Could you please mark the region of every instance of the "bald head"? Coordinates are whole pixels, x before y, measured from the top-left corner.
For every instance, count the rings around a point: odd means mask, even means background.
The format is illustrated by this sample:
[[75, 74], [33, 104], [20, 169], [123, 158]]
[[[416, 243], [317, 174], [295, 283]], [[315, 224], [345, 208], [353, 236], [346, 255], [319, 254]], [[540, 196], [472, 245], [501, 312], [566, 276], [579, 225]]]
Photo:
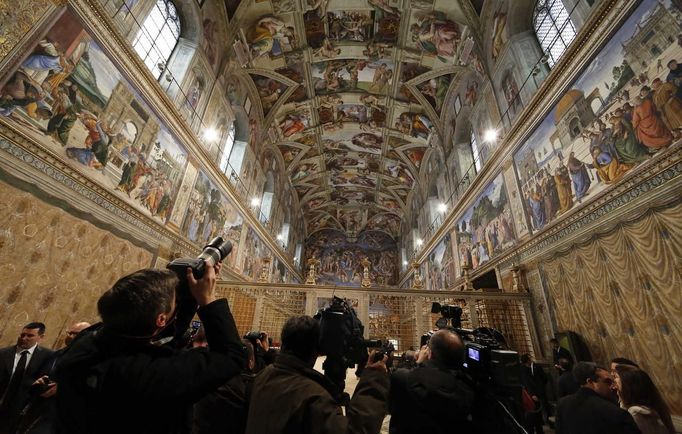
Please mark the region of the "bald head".
[[66, 332], [65, 343], [68, 346], [79, 333], [85, 329], [91, 326], [91, 324], [87, 322], [79, 322], [72, 324]]
[[460, 368], [464, 359], [464, 353], [465, 347], [463, 342], [459, 335], [452, 330], [442, 329], [433, 334], [429, 341], [429, 346], [431, 354], [431, 359], [451, 369], [455, 369]]

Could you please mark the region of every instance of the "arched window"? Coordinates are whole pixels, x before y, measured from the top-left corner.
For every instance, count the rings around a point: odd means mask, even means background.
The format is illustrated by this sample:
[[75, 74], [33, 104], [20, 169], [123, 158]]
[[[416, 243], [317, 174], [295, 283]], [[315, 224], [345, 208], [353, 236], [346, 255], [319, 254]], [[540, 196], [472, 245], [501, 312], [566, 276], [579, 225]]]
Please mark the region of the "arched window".
[[547, 55], [548, 66], [552, 68], [559, 59], [576, 36], [576, 31], [569, 14], [561, 0], [538, 0], [535, 7], [533, 22], [536, 35], [544, 53]]
[[180, 20], [178, 16], [176, 8], [170, 0], [157, 0], [156, 4], [149, 13], [137, 35], [133, 43], [133, 47], [149, 69], [158, 79], [165, 69], [166, 64], [172, 53], [179, 39], [181, 29]]

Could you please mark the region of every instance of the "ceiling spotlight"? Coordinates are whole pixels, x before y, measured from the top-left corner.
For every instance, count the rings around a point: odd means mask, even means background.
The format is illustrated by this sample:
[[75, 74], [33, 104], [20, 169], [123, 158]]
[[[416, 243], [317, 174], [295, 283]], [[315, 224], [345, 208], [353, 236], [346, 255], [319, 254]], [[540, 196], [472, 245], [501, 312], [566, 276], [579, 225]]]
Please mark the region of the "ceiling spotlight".
[[497, 140], [497, 131], [493, 129], [490, 129], [486, 131], [484, 135], [484, 140], [488, 142], [493, 142]]
[[282, 241], [284, 237], [283, 236], [282, 234], [278, 234], [276, 238], [278, 239], [276, 240]]
[[417, 246], [421, 246], [423, 245], [423, 241], [421, 238], [416, 240], [416, 244]]
[[213, 128], [208, 128], [204, 130], [203, 135], [203, 136], [206, 141], [213, 142], [217, 140], [218, 140], [218, 132]]
[[251, 206], [256, 207], [260, 205], [260, 198], [255, 197], [251, 199]]
[[403, 261], [403, 265], [406, 266], [408, 265], [408, 261]]
[[445, 213], [447, 210], [447, 204], [443, 203], [439, 203], [438, 206], [438, 211], [441, 213]]

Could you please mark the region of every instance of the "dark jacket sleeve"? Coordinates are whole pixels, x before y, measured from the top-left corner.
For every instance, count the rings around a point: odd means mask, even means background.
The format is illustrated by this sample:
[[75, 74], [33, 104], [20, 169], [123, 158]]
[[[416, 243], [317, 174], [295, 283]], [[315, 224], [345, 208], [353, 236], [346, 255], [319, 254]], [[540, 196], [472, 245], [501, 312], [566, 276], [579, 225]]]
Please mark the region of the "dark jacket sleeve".
[[310, 417], [306, 418], [307, 428], [300, 431], [315, 434], [371, 434], [378, 433], [387, 411], [387, 405], [389, 386], [389, 376], [384, 372], [371, 369], [364, 371], [344, 416], [341, 409], [328, 393], [321, 396], [313, 396], [307, 406], [307, 413]]
[[618, 422], [616, 425], [617, 429], [616, 431], [622, 434], [641, 434], [640, 430], [631, 414], [627, 411], [622, 409], [618, 409], [621, 410], [618, 415]]
[[[220, 299], [200, 308], [198, 314], [203, 323], [209, 347], [209, 351], [189, 350], [183, 351], [172, 357], [161, 358], [151, 361], [150, 365], [136, 378], [130, 379], [136, 383], [134, 390], [142, 391], [150, 399], [158, 398], [196, 401], [240, 373], [244, 364], [243, 348], [237, 332], [237, 328], [228, 306], [227, 300]], [[132, 369], [127, 372], [140, 372], [140, 369]]]

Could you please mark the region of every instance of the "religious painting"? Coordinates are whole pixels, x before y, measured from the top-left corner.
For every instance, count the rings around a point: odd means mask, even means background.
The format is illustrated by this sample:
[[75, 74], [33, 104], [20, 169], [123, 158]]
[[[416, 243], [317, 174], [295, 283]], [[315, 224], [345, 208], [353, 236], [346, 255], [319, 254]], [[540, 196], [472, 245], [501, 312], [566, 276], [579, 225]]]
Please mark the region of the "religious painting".
[[353, 135], [349, 141], [345, 136], [337, 139], [322, 139], [322, 146], [325, 151], [344, 150], [359, 152], [363, 152], [375, 154], [380, 154], [383, 142], [383, 138], [377, 134], [362, 132]]
[[374, 231], [364, 231], [358, 236], [356, 241], [351, 240], [341, 231], [327, 229], [313, 233], [306, 242], [306, 260], [313, 257], [320, 261], [318, 272], [318, 283], [323, 284], [341, 285], [359, 288], [363, 274], [362, 259], [367, 258], [370, 262], [369, 270], [371, 281], [379, 285], [396, 285], [398, 276], [398, 254], [396, 242], [385, 233]]
[[283, 93], [287, 90], [288, 86], [278, 81], [271, 78], [252, 74], [251, 76], [258, 91], [260, 97], [263, 110], [263, 116], [266, 118], [270, 110], [279, 99]]
[[312, 64], [313, 85], [317, 95], [350, 91], [363, 91], [378, 94], [385, 94], [390, 87], [393, 77], [394, 65], [391, 60], [383, 60], [372, 62], [362, 59], [339, 60], [318, 62]]
[[473, 205], [465, 211], [464, 215], [458, 220], [456, 227], [457, 244], [460, 255], [460, 264], [470, 264], [474, 270], [501, 252], [514, 244], [516, 237], [513, 224], [510, 206], [502, 173], [493, 180], [477, 198]]
[[383, 231], [396, 238], [400, 233], [401, 219], [399, 215], [392, 213], [378, 213], [367, 221], [366, 229], [369, 230]]
[[319, 173], [320, 169], [320, 165], [318, 159], [319, 157], [305, 160], [301, 162], [292, 170], [291, 175], [291, 179], [292, 183], [297, 183], [305, 179], [314, 174]]
[[326, 39], [324, 22], [323, 20], [316, 11], [307, 11], [304, 15], [304, 23], [306, 35], [306, 39], [311, 48], [318, 49], [322, 46], [325, 39]]
[[414, 147], [406, 150], [403, 152], [418, 170], [421, 166], [421, 163], [424, 157], [427, 148]]
[[346, 168], [341, 170], [333, 170], [329, 171], [330, 175], [329, 180], [329, 185], [335, 188], [342, 187], [353, 187], [376, 188], [377, 182], [376, 173], [371, 172], [364, 170]]
[[322, 213], [313, 217], [308, 225], [308, 229], [307, 232], [310, 233], [326, 228], [340, 228], [340, 226], [336, 220], [328, 213]]
[[657, 153], [665, 150], [682, 137], [682, 66], [677, 66], [676, 60], [682, 59], [682, 48], [677, 42], [677, 35], [682, 32], [682, 28], [675, 17], [680, 13], [667, 1], [662, 3], [652, 0], [645, 0], [626, 21], [579, 76], [514, 156], [524, 205], [534, 230], [540, 230], [559, 217], [578, 207], [591, 197], [624, 177], [633, 169]]
[[303, 149], [296, 147], [288, 145], [279, 145], [278, 147], [281, 153], [284, 160], [286, 166], [293, 162]]
[[391, 197], [383, 195], [377, 196], [377, 205], [380, 207], [391, 211], [400, 212], [401, 206], [398, 201]]
[[233, 246], [233, 252], [226, 260], [225, 264], [233, 269], [236, 265], [237, 255], [242, 228], [243, 218], [226, 197], [204, 173], [199, 171], [195, 184], [190, 194], [185, 218], [180, 231], [182, 235], [199, 245], [204, 246], [214, 238], [221, 235], [225, 240], [230, 240]]
[[328, 30], [327, 34], [330, 39], [337, 41], [366, 42], [371, 39], [373, 35], [374, 23], [374, 11], [360, 10], [342, 10], [327, 12], [327, 22]]
[[417, 9], [413, 13], [409, 28], [410, 45], [422, 51], [424, 54], [434, 56], [442, 62], [451, 64], [455, 62], [459, 42], [461, 38], [462, 30], [458, 24], [448, 18], [444, 12], [435, 10], [428, 12]]
[[368, 0], [368, 3], [376, 8], [376, 14], [377, 30], [372, 42], [379, 44], [390, 46], [396, 44], [398, 40], [400, 27], [401, 11], [398, 7], [390, 5], [390, 0]]
[[416, 85], [416, 87], [438, 114], [440, 113], [444, 101], [449, 87], [453, 77], [453, 73], [441, 76], [432, 78]]
[[0, 115], [65, 160], [74, 168], [147, 215], [162, 223], [170, 217], [187, 162], [187, 152], [161, 122], [137, 92], [121, 74], [96, 42], [86, 32], [74, 14], [67, 10], [47, 32], [43, 39], [35, 41], [28, 56], [9, 77], [1, 90]]
[[279, 121], [278, 126], [284, 138], [289, 138], [298, 134], [310, 127], [310, 113], [307, 111], [295, 112], [291, 112], [286, 114], [283, 119]]
[[348, 208], [341, 209], [337, 208], [337, 219], [347, 234], [357, 234], [364, 225], [366, 221], [366, 215], [367, 211], [366, 209]]
[[406, 164], [402, 162], [397, 160], [392, 160], [387, 158], [383, 160], [384, 166], [384, 173], [392, 179], [397, 182], [409, 188], [411, 188], [414, 182], [414, 178], [412, 174]]
[[459, 115], [460, 110], [461, 112], [462, 106], [461, 100], [459, 94], [457, 94], [454, 101], [454, 110], [455, 116]]
[[251, 54], [254, 58], [266, 55], [273, 57], [277, 57], [292, 51], [296, 47], [295, 30], [293, 24], [293, 19], [290, 15], [285, 18], [282, 16], [267, 15], [260, 18], [256, 21], [248, 32], [247, 41], [249, 45]]
[[338, 206], [365, 206], [374, 202], [374, 193], [366, 190], [357, 190], [346, 188], [342, 189], [335, 189], [331, 191], [331, 200]]
[[506, 28], [507, 16], [507, 5], [505, 0], [498, 8], [493, 15], [493, 26], [491, 40], [491, 55], [493, 62], [496, 62], [502, 51], [507, 40], [507, 32]]
[[254, 230], [248, 225], [246, 238], [243, 246], [242, 253], [243, 260], [242, 273], [252, 281], [257, 281], [261, 273], [263, 265], [263, 258], [268, 257], [272, 258], [272, 253]]
[[451, 288], [456, 277], [455, 272], [455, 267], [453, 259], [453, 253], [451, 239], [451, 235], [447, 234], [436, 246], [427, 257], [424, 279], [426, 284], [426, 289], [431, 290], [445, 290]]
[[426, 114], [413, 112], [401, 112], [395, 122], [395, 128], [403, 134], [422, 139], [427, 140], [434, 128], [432, 122]]
[[287, 103], [294, 102], [301, 102], [308, 99], [306, 88], [304, 84], [304, 76], [302, 64], [298, 63], [293, 65], [277, 69], [274, 71], [300, 84], [299, 85], [286, 101]]
[[515, 77], [513, 68], [509, 68], [503, 73], [500, 85], [504, 99], [507, 104], [507, 110], [508, 118], [512, 119], [521, 111], [523, 107], [520, 95], [519, 94], [519, 87]]

